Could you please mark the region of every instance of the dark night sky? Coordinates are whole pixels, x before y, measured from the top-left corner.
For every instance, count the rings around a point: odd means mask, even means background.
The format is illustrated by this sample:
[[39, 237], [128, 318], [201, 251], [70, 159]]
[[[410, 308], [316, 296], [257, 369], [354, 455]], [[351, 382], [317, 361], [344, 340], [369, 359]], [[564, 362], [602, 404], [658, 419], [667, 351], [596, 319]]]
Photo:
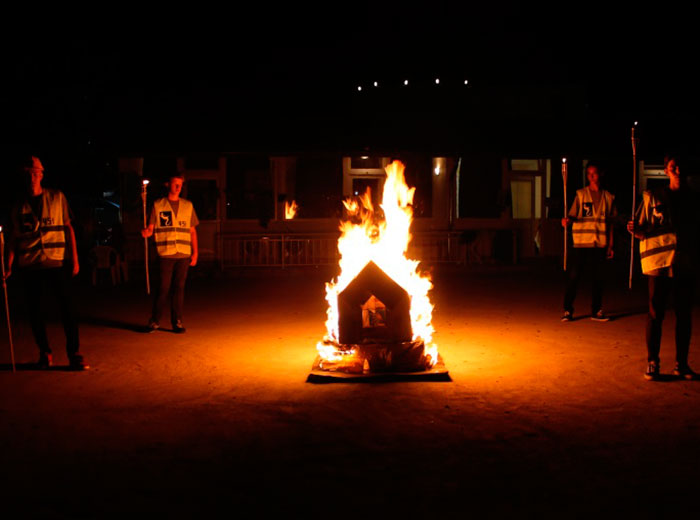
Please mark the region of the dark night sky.
[[[90, 145], [106, 151], [189, 150], [231, 151], [258, 148], [304, 147], [309, 141], [328, 146], [360, 146], [367, 135], [381, 144], [383, 133], [404, 130], [394, 141], [418, 142], [432, 134], [422, 129], [438, 120], [452, 133], [471, 124], [478, 98], [506, 108], [499, 98], [502, 92], [548, 92], [559, 89], [570, 93], [573, 124], [585, 119], [585, 132], [595, 131], [596, 125], [627, 130], [631, 121], [638, 118], [649, 128], [650, 136], [693, 142], [699, 109], [690, 59], [697, 49], [694, 27], [688, 27], [688, 14], [665, 2], [663, 10], [641, 11], [633, 4], [617, 13], [589, 4], [553, 9], [511, 1], [486, 7], [480, 3], [427, 2], [413, 8], [398, 2], [378, 4], [356, 2], [329, 13], [330, 6], [278, 9], [266, 5], [255, 11], [224, 13], [204, 8], [145, 17], [138, 11], [91, 13], [88, 22], [54, 22], [33, 31], [26, 30], [28, 18], [7, 21], [3, 39], [8, 85], [4, 96], [10, 143], [17, 149], [55, 149], [79, 151]], [[378, 79], [383, 87], [359, 96], [355, 88]], [[400, 92], [404, 76], [411, 80], [411, 93]], [[443, 78], [442, 91], [429, 86], [435, 76]], [[381, 123], [385, 115], [398, 116], [400, 123]], [[557, 114], [539, 126], [549, 128], [560, 119]], [[470, 89], [457, 87], [468, 78]], [[507, 107], [499, 117], [509, 117]], [[75, 13], [61, 12], [68, 19]]]

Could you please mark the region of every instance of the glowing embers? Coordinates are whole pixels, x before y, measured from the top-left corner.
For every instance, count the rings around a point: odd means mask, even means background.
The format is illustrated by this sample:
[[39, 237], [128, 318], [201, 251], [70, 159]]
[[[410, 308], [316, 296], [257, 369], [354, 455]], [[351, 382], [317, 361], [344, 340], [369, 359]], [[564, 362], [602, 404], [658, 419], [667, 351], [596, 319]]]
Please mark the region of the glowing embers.
[[386, 327], [386, 306], [378, 299], [373, 294], [362, 306], [362, 325], [363, 329]]

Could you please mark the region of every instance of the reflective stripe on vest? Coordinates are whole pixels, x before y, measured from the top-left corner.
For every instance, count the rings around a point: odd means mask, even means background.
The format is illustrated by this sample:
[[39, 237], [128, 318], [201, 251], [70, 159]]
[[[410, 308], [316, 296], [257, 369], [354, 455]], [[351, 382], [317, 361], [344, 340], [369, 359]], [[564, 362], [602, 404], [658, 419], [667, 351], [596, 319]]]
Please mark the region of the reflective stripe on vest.
[[614, 198], [609, 192], [602, 190], [600, 202], [597, 208], [596, 208], [588, 187], [577, 191], [578, 205], [578, 213], [576, 216], [576, 220], [572, 225], [572, 235], [574, 247], [598, 247], [602, 248], [607, 246], [607, 222]]
[[191, 220], [193, 208], [192, 203], [184, 199], [179, 199], [178, 212], [176, 216], [167, 198], [158, 199], [154, 204], [155, 218], [154, 238], [159, 256], [171, 256], [177, 254], [191, 255]]
[[637, 218], [638, 223], [646, 225], [649, 229], [639, 243], [641, 263], [643, 273], [648, 274], [656, 270], [672, 266], [675, 257], [676, 241], [676, 235], [670, 229], [667, 222], [668, 216], [662, 213], [659, 208], [660, 204], [651, 192], [646, 191], [643, 196], [643, 204], [641, 212]]
[[66, 240], [65, 227], [63, 219], [63, 194], [59, 191], [44, 189], [42, 193], [42, 210], [41, 219], [37, 218], [28, 202], [24, 202], [19, 209], [18, 220], [15, 224], [18, 231], [17, 244], [18, 262], [20, 266], [27, 266], [41, 263], [48, 260], [57, 261], [63, 261], [65, 256]]

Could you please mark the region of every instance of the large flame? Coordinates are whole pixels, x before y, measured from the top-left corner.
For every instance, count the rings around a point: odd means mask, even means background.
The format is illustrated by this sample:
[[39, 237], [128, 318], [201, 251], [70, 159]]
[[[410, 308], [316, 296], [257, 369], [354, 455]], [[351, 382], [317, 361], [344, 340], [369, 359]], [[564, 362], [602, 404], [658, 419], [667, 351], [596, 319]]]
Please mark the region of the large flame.
[[349, 218], [341, 222], [338, 244], [340, 255], [340, 275], [326, 286], [326, 299], [328, 304], [325, 341], [316, 345], [321, 358], [331, 361], [338, 360], [345, 352], [339, 352], [332, 344], [338, 344], [338, 296], [371, 260], [407, 292], [411, 300], [410, 315], [414, 340], [423, 340], [425, 347], [425, 354], [433, 365], [438, 361], [437, 346], [432, 343], [433, 329], [431, 322], [433, 307], [428, 296], [432, 284], [427, 273], [418, 272], [419, 261], [408, 259], [406, 253], [411, 238], [410, 229], [413, 214], [412, 205], [415, 188], [410, 188], [405, 184], [404, 171], [405, 167], [400, 161], [395, 161], [385, 168], [387, 175], [380, 207], [383, 213], [383, 218], [375, 212], [369, 190], [360, 197], [343, 201]]
[[298, 206], [295, 201], [292, 201], [291, 204], [289, 202], [285, 201], [285, 220], [289, 220], [294, 219], [298, 210]]

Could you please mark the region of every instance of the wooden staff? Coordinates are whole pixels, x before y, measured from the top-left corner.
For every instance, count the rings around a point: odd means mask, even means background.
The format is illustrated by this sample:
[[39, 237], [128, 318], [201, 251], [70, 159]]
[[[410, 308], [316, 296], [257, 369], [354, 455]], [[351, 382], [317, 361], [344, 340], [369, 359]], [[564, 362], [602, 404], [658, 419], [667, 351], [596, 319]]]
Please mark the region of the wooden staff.
[[[637, 176], [637, 167], [636, 150], [638, 141], [635, 137], [635, 129], [638, 123], [635, 120], [634, 125], [631, 129], [631, 137], [633, 156], [633, 181], [632, 204], [631, 220], [635, 220], [636, 206]], [[634, 243], [635, 239], [634, 234], [631, 234], [630, 258], [629, 273], [629, 278], [628, 289], [632, 288], [633, 267], [634, 255]]]
[[5, 306], [10, 348], [11, 355], [12, 371], [15, 372], [16, 370], [13, 344], [9, 308], [9, 304], [7, 288], [5, 277], [4, 250], [4, 236], [2, 232], [2, 226], [0, 226], [0, 277], [2, 278], [2, 282], [4, 293]]
[[[567, 196], [568, 172], [568, 168], [567, 159], [563, 157], [562, 162], [563, 193], [564, 203], [564, 218], [567, 219], [568, 217], [568, 200]], [[564, 253], [563, 268], [565, 272], [567, 269], [568, 245], [568, 224], [564, 228]]]
[[[142, 191], [141, 193], [143, 209], [143, 228], [146, 229], [147, 227], [147, 186], [149, 183], [149, 179], [144, 179], [142, 182]], [[146, 280], [147, 294], [150, 295], [150, 281], [149, 272], [148, 249], [148, 238], [144, 236], [144, 252], [145, 266]]]

